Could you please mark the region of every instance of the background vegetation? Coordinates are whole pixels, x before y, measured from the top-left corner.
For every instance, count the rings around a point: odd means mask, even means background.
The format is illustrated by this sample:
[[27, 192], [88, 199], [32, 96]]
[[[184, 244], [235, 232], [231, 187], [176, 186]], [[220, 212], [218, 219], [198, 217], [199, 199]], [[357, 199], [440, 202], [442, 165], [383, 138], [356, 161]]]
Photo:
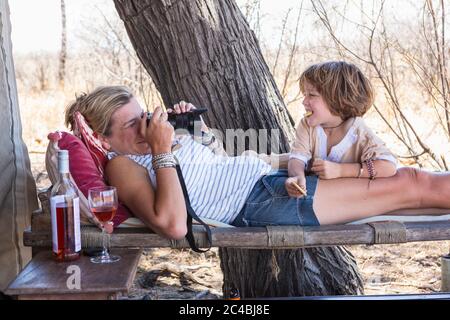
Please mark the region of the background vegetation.
[[[303, 112], [297, 80], [301, 72], [310, 64], [333, 59], [341, 59], [358, 64], [371, 79], [376, 89], [376, 103], [365, 118], [398, 156], [403, 164], [423, 166], [437, 170], [447, 169], [450, 158], [450, 144], [448, 58], [449, 10], [444, 1], [423, 0], [419, 1], [336, 1], [328, 0], [300, 1], [296, 6], [284, 8], [275, 15], [264, 10], [265, 0], [239, 0], [238, 4], [258, 38], [264, 55], [287, 105], [295, 120], [299, 120]], [[88, 91], [99, 85], [112, 84], [124, 84], [130, 86], [137, 94], [142, 104], [150, 109], [162, 103], [159, 94], [137, 58], [111, 1], [102, 1], [93, 2], [88, 15], [81, 17], [73, 42], [61, 46], [67, 50], [62, 64], [61, 53], [35, 53], [15, 56], [16, 70], [24, 128], [24, 137], [31, 150], [40, 150], [45, 143], [48, 132], [62, 127], [64, 106], [79, 92]], [[61, 67], [65, 70], [61, 79]]]

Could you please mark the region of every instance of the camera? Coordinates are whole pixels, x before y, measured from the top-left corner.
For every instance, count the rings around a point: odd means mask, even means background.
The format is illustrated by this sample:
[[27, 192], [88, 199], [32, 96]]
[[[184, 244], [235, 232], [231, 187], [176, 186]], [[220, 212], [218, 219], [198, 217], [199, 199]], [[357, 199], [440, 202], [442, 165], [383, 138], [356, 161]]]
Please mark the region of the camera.
[[[201, 114], [205, 113], [208, 110], [205, 108], [200, 108], [198, 109], [192, 109], [191, 111], [179, 114], [173, 112], [168, 114], [168, 120], [171, 125], [176, 129], [174, 130], [180, 129], [187, 130], [191, 135], [197, 134], [201, 134], [201, 130], [202, 124]], [[147, 127], [152, 115], [153, 114], [147, 111]]]

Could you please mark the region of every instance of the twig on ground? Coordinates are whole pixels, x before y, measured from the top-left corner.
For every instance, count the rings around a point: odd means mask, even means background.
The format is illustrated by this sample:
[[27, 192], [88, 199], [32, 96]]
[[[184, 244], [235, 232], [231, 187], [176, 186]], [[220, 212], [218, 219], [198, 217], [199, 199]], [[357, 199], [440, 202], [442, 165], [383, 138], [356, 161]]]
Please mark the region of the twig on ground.
[[[162, 263], [155, 266], [152, 266], [152, 271], [149, 272], [154, 272], [158, 270], [160, 274], [163, 273], [168, 272], [177, 275], [181, 280], [181, 278], [185, 281], [187, 280], [194, 283], [210, 288], [214, 287], [213, 286], [212, 284], [205, 283], [199, 279], [199, 278], [194, 275], [187, 272], [188, 271], [193, 270], [193, 266], [179, 266], [169, 263]], [[204, 267], [210, 267], [208, 266], [194, 266], [194, 270], [197, 269]]]

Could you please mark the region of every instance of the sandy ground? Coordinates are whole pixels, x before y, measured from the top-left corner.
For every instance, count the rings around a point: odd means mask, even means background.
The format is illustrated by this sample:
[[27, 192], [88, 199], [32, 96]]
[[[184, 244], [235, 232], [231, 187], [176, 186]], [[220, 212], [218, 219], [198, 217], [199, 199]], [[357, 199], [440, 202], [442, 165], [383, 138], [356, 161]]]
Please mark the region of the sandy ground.
[[[361, 245], [348, 247], [356, 259], [364, 280], [365, 295], [408, 293], [431, 293], [440, 291], [441, 279], [440, 258], [450, 252], [450, 241], [412, 243], [396, 245]], [[222, 297], [222, 275], [217, 249], [213, 249], [209, 252], [200, 254], [187, 250], [163, 249], [146, 249], [141, 258], [133, 286], [127, 299], [216, 299]], [[49, 185], [44, 166], [44, 154], [31, 152], [30, 157], [33, 174], [37, 182], [38, 189]]]
[[[441, 275], [440, 266], [440, 257], [449, 252], [450, 241], [440, 241], [439, 242], [413, 243], [394, 245], [378, 245], [374, 246], [362, 245], [348, 247], [356, 259], [362, 276], [364, 280], [365, 295], [396, 294], [411, 294], [439, 292]], [[140, 262], [134, 285], [129, 295], [129, 299], [214, 299], [222, 297], [222, 275], [217, 248], [205, 254], [198, 254], [189, 250], [165, 249], [153, 249], [145, 251]]]

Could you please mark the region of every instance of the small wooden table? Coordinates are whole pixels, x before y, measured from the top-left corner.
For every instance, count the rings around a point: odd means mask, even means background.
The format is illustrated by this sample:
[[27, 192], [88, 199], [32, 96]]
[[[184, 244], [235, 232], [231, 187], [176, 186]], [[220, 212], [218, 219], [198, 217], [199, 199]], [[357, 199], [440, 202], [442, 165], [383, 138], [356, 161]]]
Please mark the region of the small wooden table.
[[9, 286], [5, 293], [21, 300], [42, 300], [65, 299], [73, 300], [84, 299], [96, 300], [97, 299], [116, 299], [129, 291], [136, 273], [137, 267], [142, 250], [140, 249], [112, 249], [111, 254], [118, 255], [122, 258], [117, 262], [106, 264], [95, 264], [91, 262], [89, 257], [82, 254], [79, 260], [68, 262], [58, 262], [54, 260], [50, 251], [41, 252], [34, 257]]

